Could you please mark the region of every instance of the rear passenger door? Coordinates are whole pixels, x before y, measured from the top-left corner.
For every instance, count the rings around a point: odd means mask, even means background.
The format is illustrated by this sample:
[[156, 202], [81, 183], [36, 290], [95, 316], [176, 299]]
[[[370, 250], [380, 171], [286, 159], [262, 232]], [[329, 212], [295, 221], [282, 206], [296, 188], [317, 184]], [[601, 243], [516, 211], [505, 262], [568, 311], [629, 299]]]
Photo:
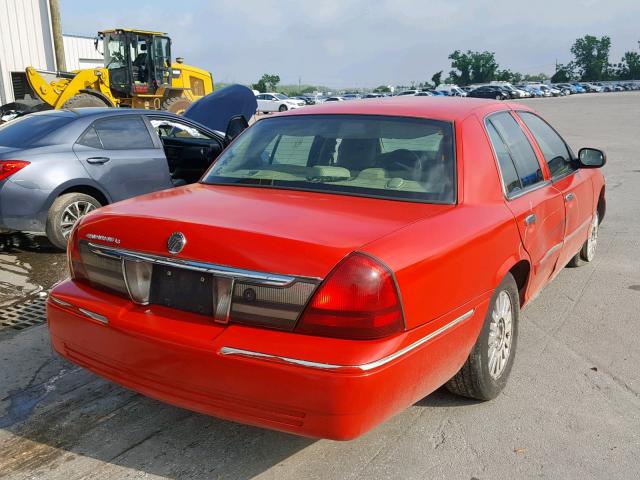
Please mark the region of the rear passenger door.
[[510, 112], [498, 112], [487, 117], [485, 124], [499, 164], [506, 200], [506, 204], [513, 214], [518, 227], [522, 242], [531, 259], [531, 275], [529, 283], [529, 294], [533, 295], [543, 287], [553, 274], [558, 260], [563, 243], [565, 223], [564, 203], [560, 192], [545, 178], [540, 164], [533, 148], [523, 130]]
[[529, 130], [534, 138], [548, 167], [553, 184], [562, 194], [564, 200], [566, 221], [564, 245], [558, 264], [563, 266], [574, 256], [586, 240], [590, 227], [593, 212], [595, 208], [593, 204], [593, 185], [588, 176], [578, 169], [573, 159], [573, 154], [564, 141], [543, 119], [530, 112], [521, 111], [517, 113]]
[[221, 140], [189, 124], [170, 117], [150, 113], [147, 117], [152, 128], [157, 134], [163, 145], [171, 177], [175, 180], [182, 180], [187, 183], [194, 183], [198, 181], [221, 152], [223, 148]]
[[137, 115], [124, 115], [96, 120], [79, 138], [73, 148], [74, 152], [92, 178], [107, 191], [112, 201], [118, 201], [139, 195], [172, 187], [169, 171], [162, 148], [152, 140], [150, 132], [142, 118]]

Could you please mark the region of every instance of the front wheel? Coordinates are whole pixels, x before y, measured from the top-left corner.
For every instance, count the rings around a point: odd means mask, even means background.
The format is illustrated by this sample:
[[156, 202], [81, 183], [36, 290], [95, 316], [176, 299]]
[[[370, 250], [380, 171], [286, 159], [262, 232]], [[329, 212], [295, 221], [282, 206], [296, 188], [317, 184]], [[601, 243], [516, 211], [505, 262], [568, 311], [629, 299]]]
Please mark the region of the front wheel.
[[283, 104], [279, 108], [279, 112], [284, 112], [288, 110], [287, 106]]
[[514, 362], [517, 340], [519, 316], [519, 296], [516, 283], [512, 275], [507, 274], [495, 291], [491, 299], [482, 329], [476, 342], [464, 365], [460, 370], [446, 385], [447, 389], [453, 393], [463, 396], [480, 400], [489, 400], [495, 398], [505, 386]]
[[70, 193], [62, 195], [55, 200], [49, 210], [46, 226], [46, 235], [50, 242], [56, 247], [62, 250], [66, 249], [68, 239], [74, 226], [78, 220], [90, 212], [102, 206], [94, 197], [85, 194], [77, 193]]
[[599, 215], [597, 210], [594, 214], [591, 224], [588, 237], [579, 252], [569, 261], [568, 266], [571, 267], [578, 267], [586, 264], [592, 262], [595, 258], [598, 240], [599, 220]]

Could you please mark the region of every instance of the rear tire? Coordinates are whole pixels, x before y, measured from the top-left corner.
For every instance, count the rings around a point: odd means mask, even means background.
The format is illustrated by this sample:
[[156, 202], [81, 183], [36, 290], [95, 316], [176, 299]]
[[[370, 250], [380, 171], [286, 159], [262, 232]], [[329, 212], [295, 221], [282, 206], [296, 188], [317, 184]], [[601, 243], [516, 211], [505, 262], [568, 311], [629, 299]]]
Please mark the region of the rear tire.
[[512, 275], [507, 274], [492, 295], [483, 326], [476, 342], [464, 365], [456, 375], [447, 382], [446, 387], [450, 392], [463, 396], [479, 400], [490, 400], [496, 397], [503, 389], [506, 384], [514, 362], [517, 343], [519, 315], [519, 295], [516, 283]]
[[582, 247], [568, 263], [567, 266], [572, 267], [579, 267], [591, 262], [594, 260], [596, 252], [599, 226], [599, 214], [597, 210], [595, 211], [589, 232], [589, 235]]
[[84, 93], [80, 93], [70, 98], [63, 104], [63, 108], [67, 109], [71, 109], [93, 107], [108, 107], [109, 105], [99, 98], [93, 95]]
[[53, 203], [49, 211], [46, 224], [46, 235], [50, 242], [57, 248], [62, 250], [66, 249], [68, 239], [75, 223], [86, 214], [102, 206], [98, 200], [91, 196], [79, 193], [70, 193], [59, 196]]
[[170, 97], [162, 102], [161, 109], [178, 115], [182, 115], [191, 104], [191, 100], [184, 97]]

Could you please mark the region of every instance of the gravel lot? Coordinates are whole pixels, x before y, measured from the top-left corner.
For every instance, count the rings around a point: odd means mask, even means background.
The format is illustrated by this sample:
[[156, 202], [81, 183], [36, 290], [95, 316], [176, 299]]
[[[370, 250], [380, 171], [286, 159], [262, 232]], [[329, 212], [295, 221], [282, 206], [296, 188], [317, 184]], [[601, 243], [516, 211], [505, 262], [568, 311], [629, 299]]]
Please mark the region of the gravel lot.
[[[599, 146], [608, 152], [607, 177], [608, 212], [600, 232], [597, 260], [586, 267], [565, 270], [523, 313], [516, 361], [508, 387], [498, 399], [485, 403], [470, 402], [439, 390], [361, 438], [351, 442], [316, 441], [213, 419], [156, 402], [111, 384], [69, 364], [52, 354], [45, 326], [0, 330], [0, 477], [13, 479], [142, 478], [316, 479], [427, 478], [482, 479], [494, 478], [637, 479], [640, 466], [640, 163], [637, 153], [640, 149], [640, 92], [525, 100], [550, 120], [574, 147]], [[0, 256], [0, 313], [11, 304], [49, 288], [53, 282], [65, 275], [64, 255], [47, 252], [45, 247], [28, 246]]]

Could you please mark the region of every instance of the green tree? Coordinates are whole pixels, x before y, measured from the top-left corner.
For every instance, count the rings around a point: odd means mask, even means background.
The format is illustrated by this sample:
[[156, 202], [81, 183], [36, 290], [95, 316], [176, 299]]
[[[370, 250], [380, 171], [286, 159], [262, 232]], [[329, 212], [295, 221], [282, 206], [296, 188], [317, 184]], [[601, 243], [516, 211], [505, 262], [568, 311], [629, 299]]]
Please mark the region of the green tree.
[[640, 79], [640, 54], [632, 51], [627, 51], [621, 59], [621, 63], [617, 65], [616, 74], [617, 77], [622, 80]]
[[380, 85], [374, 89], [374, 92], [379, 93], [385, 93], [390, 92], [390, 88], [389, 87], [384, 85]]
[[574, 63], [582, 81], [594, 81], [607, 79], [609, 75], [609, 53], [611, 45], [610, 37], [604, 36], [600, 38], [590, 35], [577, 39], [571, 48], [571, 52], [574, 57]]
[[438, 87], [442, 82], [442, 78], [443, 72], [442, 70], [438, 72], [436, 72], [431, 78], [431, 82], [435, 85], [433, 86]]
[[522, 74], [518, 72], [513, 72], [507, 68], [503, 70], [497, 70], [495, 76], [495, 80], [508, 82], [512, 84], [516, 84], [521, 82], [523, 78]]
[[449, 74], [448, 80], [452, 80], [453, 83], [463, 86], [473, 83], [487, 83], [494, 79], [497, 70], [499, 66], [495, 59], [495, 53], [486, 51], [482, 52], [474, 52], [469, 50], [465, 53], [457, 50], [447, 57], [452, 61], [451, 65], [452, 69]]
[[556, 71], [551, 78], [551, 82], [556, 83], [565, 83], [571, 81], [573, 77], [573, 72], [574, 68], [571, 62], [565, 65], [563, 64], [559, 64]]
[[548, 80], [549, 78], [547, 74], [543, 73], [540, 73], [536, 74], [525, 74], [522, 79], [522, 81], [529, 82], [544, 82]]
[[280, 82], [280, 78], [278, 75], [270, 74], [263, 74], [259, 81], [252, 85], [252, 88], [261, 92], [271, 91], [275, 90], [277, 86]]

